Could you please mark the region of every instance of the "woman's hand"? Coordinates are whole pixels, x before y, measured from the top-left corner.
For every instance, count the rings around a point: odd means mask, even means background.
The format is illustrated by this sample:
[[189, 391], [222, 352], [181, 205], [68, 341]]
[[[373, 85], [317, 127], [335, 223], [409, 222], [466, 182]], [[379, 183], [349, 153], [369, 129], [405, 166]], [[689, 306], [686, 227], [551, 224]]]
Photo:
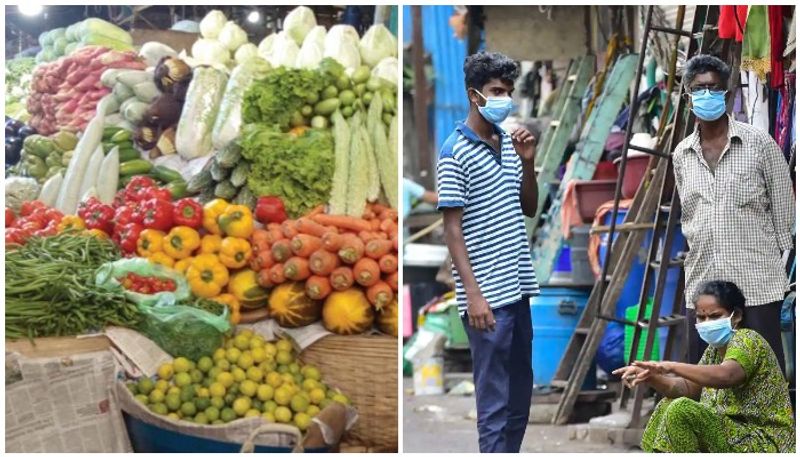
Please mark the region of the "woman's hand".
[[633, 365], [631, 365], [613, 371], [612, 374], [617, 375], [621, 377], [624, 385], [629, 388], [632, 388], [639, 384], [647, 382], [650, 378], [652, 374], [650, 370]]
[[642, 369], [650, 371], [654, 375], [665, 375], [673, 373], [671, 362], [641, 361], [634, 361], [633, 365]]

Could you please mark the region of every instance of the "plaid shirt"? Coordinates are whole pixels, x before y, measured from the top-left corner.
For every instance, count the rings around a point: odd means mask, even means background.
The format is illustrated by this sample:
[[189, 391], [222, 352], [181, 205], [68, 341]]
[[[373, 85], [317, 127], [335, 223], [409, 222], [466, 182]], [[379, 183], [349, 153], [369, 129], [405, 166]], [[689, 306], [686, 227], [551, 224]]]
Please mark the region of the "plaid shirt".
[[713, 174], [703, 158], [698, 128], [680, 143], [672, 155], [677, 186], [682, 206], [682, 230], [690, 248], [685, 263], [687, 307], [692, 307], [691, 298], [700, 283], [709, 280], [724, 280], [734, 282], [743, 291], [747, 306], [762, 305], [783, 299], [788, 286], [788, 280], [781, 256], [782, 251], [793, 248], [792, 234], [795, 217], [795, 201], [787, 163], [777, 144], [766, 132], [729, 118], [728, 143]]

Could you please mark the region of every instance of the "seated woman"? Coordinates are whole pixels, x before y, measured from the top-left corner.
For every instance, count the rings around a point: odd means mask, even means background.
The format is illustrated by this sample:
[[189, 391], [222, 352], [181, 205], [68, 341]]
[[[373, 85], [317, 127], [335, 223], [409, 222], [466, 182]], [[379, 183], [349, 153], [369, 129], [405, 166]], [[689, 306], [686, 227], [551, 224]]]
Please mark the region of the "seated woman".
[[709, 281], [700, 286], [694, 300], [699, 334], [709, 345], [698, 365], [666, 361], [662, 362], [636, 362], [632, 365], [614, 371], [629, 388], [644, 382], [666, 397], [657, 406], [644, 432], [641, 447], [648, 452], [711, 452], [720, 453], [761, 452], [795, 452], [795, 428], [787, 385], [774, 354], [767, 342], [753, 330], [740, 328], [745, 300], [739, 288], [733, 282]]

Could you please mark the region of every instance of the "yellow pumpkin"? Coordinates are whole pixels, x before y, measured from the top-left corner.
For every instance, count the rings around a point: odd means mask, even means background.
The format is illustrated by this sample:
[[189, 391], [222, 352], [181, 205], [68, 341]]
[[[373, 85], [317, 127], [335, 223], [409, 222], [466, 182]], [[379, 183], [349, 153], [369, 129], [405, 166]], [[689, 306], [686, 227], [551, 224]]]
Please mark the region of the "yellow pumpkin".
[[267, 291], [258, 285], [256, 272], [249, 269], [244, 269], [232, 274], [228, 286], [228, 292], [238, 299], [242, 307], [251, 309], [266, 306], [267, 295]]
[[365, 332], [372, 327], [375, 317], [374, 309], [361, 289], [353, 287], [342, 291], [332, 292], [325, 301], [322, 314], [324, 327], [332, 332], [343, 335], [351, 335]]
[[380, 331], [389, 335], [396, 337], [398, 336], [398, 305], [396, 297], [392, 302], [381, 310], [378, 314], [376, 321], [377, 321], [377, 325]]
[[315, 322], [319, 320], [322, 314], [322, 302], [308, 297], [305, 292], [305, 287], [303, 282], [289, 282], [280, 285], [272, 290], [269, 296], [269, 312], [271, 317], [274, 318], [279, 325], [286, 328], [293, 328], [305, 326]]

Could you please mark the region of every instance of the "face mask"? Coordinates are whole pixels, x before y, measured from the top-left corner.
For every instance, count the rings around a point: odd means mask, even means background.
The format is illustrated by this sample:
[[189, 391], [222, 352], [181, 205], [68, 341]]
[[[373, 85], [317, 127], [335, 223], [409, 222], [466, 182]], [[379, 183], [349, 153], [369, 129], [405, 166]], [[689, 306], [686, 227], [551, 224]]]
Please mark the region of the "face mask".
[[498, 124], [505, 120], [513, 108], [513, 101], [511, 97], [486, 97], [478, 91], [474, 91], [487, 101], [486, 102], [485, 106], [478, 106], [479, 111], [486, 121], [494, 124]]
[[728, 317], [700, 323], [695, 325], [700, 337], [711, 346], [715, 348], [719, 348], [725, 346], [730, 340], [733, 334], [733, 330], [731, 322], [731, 316]]
[[726, 108], [725, 97], [726, 91], [711, 91], [706, 89], [695, 91], [691, 93], [692, 106], [692, 110], [699, 119], [706, 121], [713, 121], [718, 119], [725, 114]]

